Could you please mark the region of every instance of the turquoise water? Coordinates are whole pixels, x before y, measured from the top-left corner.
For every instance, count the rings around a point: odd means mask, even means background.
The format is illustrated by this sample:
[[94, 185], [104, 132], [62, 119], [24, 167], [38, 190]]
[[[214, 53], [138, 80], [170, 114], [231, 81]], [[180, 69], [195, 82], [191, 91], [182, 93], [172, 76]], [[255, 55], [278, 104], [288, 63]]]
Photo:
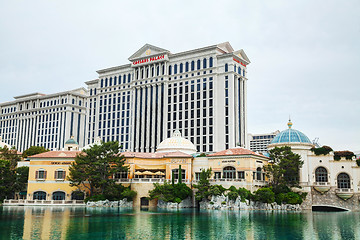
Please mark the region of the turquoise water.
[[354, 212], [333, 212], [329, 213], [321, 212], [292, 213], [255, 211], [216, 211], [182, 210], [164, 211], [150, 210], [146, 211], [112, 208], [59, 207], [0, 207], [0, 239], [214, 239], [218, 240], [225, 239], [347, 239], [360, 239], [360, 213]]

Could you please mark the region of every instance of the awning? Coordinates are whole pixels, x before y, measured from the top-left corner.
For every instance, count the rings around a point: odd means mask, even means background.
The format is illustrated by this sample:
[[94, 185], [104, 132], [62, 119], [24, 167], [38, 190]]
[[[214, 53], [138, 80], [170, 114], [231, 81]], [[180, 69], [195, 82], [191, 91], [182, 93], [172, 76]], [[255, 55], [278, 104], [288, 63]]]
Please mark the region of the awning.
[[164, 164], [160, 165], [135, 165], [135, 169], [142, 170], [157, 170], [164, 169], [164, 170], [166, 169], [166, 165]]
[[142, 173], [144, 174], [142, 175], [155, 175], [155, 173], [154, 172], [146, 171]]
[[154, 174], [156, 175], [165, 175], [165, 173], [159, 171]]

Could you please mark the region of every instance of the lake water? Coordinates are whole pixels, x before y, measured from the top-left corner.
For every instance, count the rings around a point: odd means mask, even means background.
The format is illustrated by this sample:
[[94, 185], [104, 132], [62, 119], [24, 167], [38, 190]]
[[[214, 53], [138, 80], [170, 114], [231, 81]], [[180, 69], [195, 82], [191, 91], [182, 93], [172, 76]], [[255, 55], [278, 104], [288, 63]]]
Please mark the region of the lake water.
[[311, 212], [295, 213], [255, 211], [231, 211], [181, 210], [147, 210], [140, 210], [109, 208], [62, 207], [0, 207], [0, 239], [138, 239], [212, 239], [216, 240], [229, 239], [324, 239], [360, 239], [360, 212]]

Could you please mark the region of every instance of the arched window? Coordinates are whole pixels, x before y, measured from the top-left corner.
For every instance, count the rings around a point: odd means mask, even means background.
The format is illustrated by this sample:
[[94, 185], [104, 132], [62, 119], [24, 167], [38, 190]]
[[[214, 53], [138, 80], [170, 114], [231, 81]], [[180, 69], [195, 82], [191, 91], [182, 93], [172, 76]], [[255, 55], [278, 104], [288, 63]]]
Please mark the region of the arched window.
[[256, 171], [256, 179], [260, 181], [263, 180], [261, 178], [262, 174], [262, 170], [259, 166]]
[[228, 64], [226, 62], [225, 67], [225, 72], [228, 72]]
[[328, 182], [328, 174], [327, 170], [323, 167], [318, 167], [315, 171], [315, 176], [316, 182]]
[[[118, 82], [118, 84], [121, 84], [121, 75], [119, 75]], [[138, 75], [138, 70], [137, 73]]]
[[117, 77], [115, 75], [114, 80], [114, 85], [117, 85]]
[[205, 57], [203, 60], [203, 67], [204, 69], [207, 68], [207, 59]]
[[210, 57], [209, 60], [209, 67], [213, 67], [213, 57]]
[[40, 169], [36, 171], [35, 174], [35, 178], [38, 180], [45, 180], [46, 178], [47, 173], [44, 169]]
[[165, 73], [165, 66], [166, 65], [162, 64], [162, 75], [166, 74]]
[[193, 60], [191, 63], [191, 71], [194, 71], [195, 69], [195, 62]]
[[150, 77], [149, 76], [149, 67], [146, 67], [146, 78]]
[[243, 69], [243, 75], [245, 78], [245, 69]]
[[42, 191], [37, 191], [33, 193], [33, 200], [46, 200], [46, 192]]
[[126, 82], [126, 74], [124, 74], [123, 77], [123, 84], [127, 83]]
[[177, 74], [177, 64], [175, 64], [174, 67], [174, 74]]
[[142, 67], [141, 69], [141, 79], [145, 78], [144, 77], [144, 72]]
[[168, 70], [168, 75], [172, 75], [172, 66], [170, 64]]
[[223, 178], [230, 179], [235, 179], [236, 177], [236, 169], [234, 167], [228, 166], [229, 167], [225, 167], [223, 170]]
[[238, 74], [242, 75], [241, 74], [241, 69], [242, 68], [238, 67]]
[[105, 87], [107, 87], [108, 81], [107, 77], [105, 80]]
[[350, 178], [348, 174], [346, 173], [340, 173], [337, 178], [338, 186], [338, 188], [344, 189], [348, 189], [352, 188], [350, 186]]
[[102, 88], [104, 84], [104, 80], [102, 78], [101, 80], [101, 88]]
[[182, 73], [183, 71], [183, 64], [182, 62], [179, 66], [179, 72]]
[[187, 61], [185, 64], [185, 72], [188, 72], [189, 70], [189, 63]]
[[109, 82], [109, 86], [112, 86], [112, 77], [110, 77]]
[[197, 60], [197, 69], [198, 71], [201, 67], [201, 61], [200, 60], [201, 59]]
[[65, 200], [65, 193], [61, 191], [55, 191], [57, 192], [53, 192], [52, 196], [52, 200]]
[[234, 71], [236, 74], [236, 65], [234, 65]]
[[129, 72], [128, 77], [128, 83], [130, 83], [131, 79], [131, 74]]
[[159, 76], [160, 74], [160, 68], [158, 64], [157, 69], [157, 74], [155, 75]]
[[152, 66], [151, 69], [151, 77], [154, 77], [154, 66]]
[[55, 177], [54, 175], [55, 180], [65, 180], [66, 172], [65, 170], [61, 169], [57, 169], [55, 172]]

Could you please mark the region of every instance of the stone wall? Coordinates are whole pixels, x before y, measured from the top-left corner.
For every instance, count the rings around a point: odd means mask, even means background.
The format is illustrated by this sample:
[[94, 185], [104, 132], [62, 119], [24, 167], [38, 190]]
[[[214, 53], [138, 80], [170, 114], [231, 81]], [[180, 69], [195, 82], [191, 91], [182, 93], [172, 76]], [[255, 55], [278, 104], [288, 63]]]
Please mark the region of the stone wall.
[[360, 194], [356, 193], [350, 198], [346, 200], [344, 200], [337, 196], [335, 192], [335, 188], [331, 188], [328, 192], [322, 194], [317, 191], [313, 189], [311, 189], [311, 193], [307, 194], [311, 197], [310, 201], [312, 206], [330, 206], [343, 208], [348, 209], [354, 211], [360, 211], [360, 205], [359, 200]]

